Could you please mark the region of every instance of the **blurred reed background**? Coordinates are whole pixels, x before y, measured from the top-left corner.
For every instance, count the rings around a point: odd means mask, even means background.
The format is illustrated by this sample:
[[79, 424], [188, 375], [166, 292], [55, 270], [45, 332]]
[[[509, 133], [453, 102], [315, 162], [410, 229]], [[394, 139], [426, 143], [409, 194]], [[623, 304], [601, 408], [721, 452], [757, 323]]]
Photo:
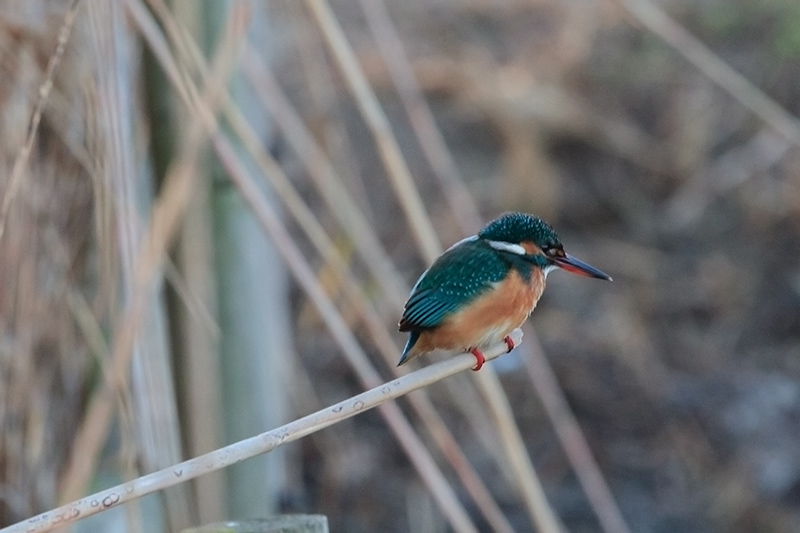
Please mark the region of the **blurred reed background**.
[[387, 408], [366, 413], [266, 455], [78, 523], [77, 531], [174, 531], [227, 518], [254, 518], [280, 512], [322, 513], [335, 531], [544, 531], [796, 531], [800, 516], [800, 130], [800, 4], [795, 1], [469, 0], [147, 1], [37, 1], [0, 3], [0, 428], [0, 525], [10, 524], [88, 493], [272, 428], [390, 378], [404, 338], [394, 330], [408, 288], [437, 253], [504, 210], [535, 212], [554, 224], [569, 251], [612, 274], [613, 285], [555, 274], [520, 347], [476, 374], [456, 376]]

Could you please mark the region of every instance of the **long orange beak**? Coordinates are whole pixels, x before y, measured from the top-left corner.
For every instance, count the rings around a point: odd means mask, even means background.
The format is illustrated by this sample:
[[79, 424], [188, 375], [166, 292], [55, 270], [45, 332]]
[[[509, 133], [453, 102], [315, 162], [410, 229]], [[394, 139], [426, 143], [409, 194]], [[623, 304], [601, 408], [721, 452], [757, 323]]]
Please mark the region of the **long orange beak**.
[[556, 264], [560, 268], [579, 275], [601, 279], [611, 281], [611, 277], [598, 269], [571, 256], [565, 253], [563, 257], [553, 257], [551, 258]]

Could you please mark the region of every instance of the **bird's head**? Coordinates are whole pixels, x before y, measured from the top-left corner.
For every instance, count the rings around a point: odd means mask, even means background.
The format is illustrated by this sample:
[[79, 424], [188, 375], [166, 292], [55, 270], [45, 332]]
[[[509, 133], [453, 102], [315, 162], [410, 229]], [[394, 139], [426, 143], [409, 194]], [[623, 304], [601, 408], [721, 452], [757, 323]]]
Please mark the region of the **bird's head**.
[[611, 277], [599, 270], [567, 254], [564, 250], [561, 242], [554, 229], [546, 222], [535, 216], [522, 213], [507, 213], [492, 221], [479, 232], [478, 237], [497, 250], [516, 254], [538, 266], [545, 274], [557, 267], [576, 274], [611, 281]]

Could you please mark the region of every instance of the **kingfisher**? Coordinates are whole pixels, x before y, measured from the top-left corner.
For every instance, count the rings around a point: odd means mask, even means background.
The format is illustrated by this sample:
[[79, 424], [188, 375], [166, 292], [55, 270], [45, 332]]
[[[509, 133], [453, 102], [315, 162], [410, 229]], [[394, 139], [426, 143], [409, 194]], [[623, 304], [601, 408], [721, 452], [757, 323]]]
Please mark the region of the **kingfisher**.
[[418, 356], [437, 350], [471, 352], [476, 358], [475, 372], [483, 366], [485, 358], [481, 350], [503, 340], [511, 352], [515, 345], [508, 333], [521, 326], [533, 311], [544, 290], [547, 275], [557, 267], [579, 275], [611, 281], [611, 277], [594, 267], [568, 255], [554, 229], [540, 218], [529, 214], [515, 212], [504, 214], [487, 224], [478, 234], [459, 241], [442, 254], [420, 277], [412, 289], [399, 324], [399, 331], [410, 333], [398, 366]]

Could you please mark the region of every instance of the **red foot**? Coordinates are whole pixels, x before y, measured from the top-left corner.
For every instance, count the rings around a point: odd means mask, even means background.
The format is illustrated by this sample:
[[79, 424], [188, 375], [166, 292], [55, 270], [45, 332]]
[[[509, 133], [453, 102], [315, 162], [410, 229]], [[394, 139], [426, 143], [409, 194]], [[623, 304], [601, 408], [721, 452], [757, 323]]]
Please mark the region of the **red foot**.
[[477, 347], [469, 351], [475, 356], [476, 360], [476, 366], [471, 369], [474, 371], [480, 370], [485, 362], [485, 357], [482, 353]]
[[508, 348], [508, 352], [512, 351], [515, 347], [515, 344], [513, 340], [510, 336], [506, 336], [504, 340]]

